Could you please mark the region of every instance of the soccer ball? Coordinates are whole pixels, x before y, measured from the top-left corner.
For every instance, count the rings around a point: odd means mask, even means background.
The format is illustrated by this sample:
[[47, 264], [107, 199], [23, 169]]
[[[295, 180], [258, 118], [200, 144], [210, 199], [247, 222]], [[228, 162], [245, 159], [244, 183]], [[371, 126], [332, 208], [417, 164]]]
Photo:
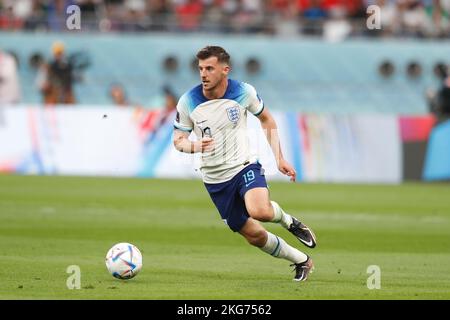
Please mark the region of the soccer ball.
[[118, 243], [113, 246], [107, 253], [105, 261], [108, 271], [116, 278], [124, 280], [130, 279], [136, 276], [140, 271], [142, 267], [142, 257], [141, 253], [137, 247], [129, 243]]

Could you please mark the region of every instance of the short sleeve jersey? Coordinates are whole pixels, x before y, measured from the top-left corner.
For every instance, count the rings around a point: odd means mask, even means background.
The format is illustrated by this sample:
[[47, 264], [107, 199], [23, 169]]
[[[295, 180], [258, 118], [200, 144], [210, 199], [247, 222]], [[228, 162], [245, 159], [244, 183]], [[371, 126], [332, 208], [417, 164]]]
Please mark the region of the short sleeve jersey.
[[247, 110], [256, 116], [264, 110], [264, 103], [257, 93], [254, 87], [249, 84], [229, 79], [226, 91], [222, 98], [209, 100], [203, 94], [202, 85], [199, 85], [182, 95], [177, 105], [177, 114], [174, 124], [176, 129], [189, 132], [194, 131], [198, 139], [208, 135], [214, 139], [214, 150], [202, 153], [201, 165], [200, 167], [205, 183], [220, 183], [230, 180], [247, 165], [256, 161], [256, 157], [251, 154], [247, 134]]

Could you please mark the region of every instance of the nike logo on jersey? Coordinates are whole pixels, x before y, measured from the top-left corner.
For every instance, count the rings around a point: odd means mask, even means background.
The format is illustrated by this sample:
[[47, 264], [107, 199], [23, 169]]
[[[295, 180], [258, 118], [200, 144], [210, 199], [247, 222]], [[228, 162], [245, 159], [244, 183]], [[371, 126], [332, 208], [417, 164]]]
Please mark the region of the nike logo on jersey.
[[256, 180], [252, 181], [246, 184], [246, 187], [250, 186], [251, 184], [255, 182], [255, 181]]

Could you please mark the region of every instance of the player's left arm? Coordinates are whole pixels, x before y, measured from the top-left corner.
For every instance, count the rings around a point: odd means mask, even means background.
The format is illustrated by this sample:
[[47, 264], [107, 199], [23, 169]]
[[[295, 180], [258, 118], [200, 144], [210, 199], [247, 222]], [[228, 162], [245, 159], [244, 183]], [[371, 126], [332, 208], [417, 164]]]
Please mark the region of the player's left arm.
[[259, 115], [257, 115], [267, 139], [275, 157], [279, 171], [288, 176], [289, 176], [291, 181], [295, 181], [296, 177], [296, 172], [293, 166], [286, 161], [283, 156], [281, 148], [277, 125], [275, 120], [266, 107], [265, 107]]

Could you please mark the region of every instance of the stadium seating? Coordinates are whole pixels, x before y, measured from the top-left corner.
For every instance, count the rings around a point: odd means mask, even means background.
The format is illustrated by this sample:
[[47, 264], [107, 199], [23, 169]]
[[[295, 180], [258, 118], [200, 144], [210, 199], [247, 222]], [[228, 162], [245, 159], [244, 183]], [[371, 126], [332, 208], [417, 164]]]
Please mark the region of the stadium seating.
[[[345, 113], [364, 112], [407, 114], [422, 114], [428, 111], [424, 90], [437, 87], [439, 83], [432, 71], [435, 64], [442, 61], [447, 63], [450, 55], [450, 44], [432, 42], [391, 40], [387, 41], [353, 40], [335, 44], [309, 39], [251, 38], [225, 37], [218, 43], [208, 40], [204, 36], [186, 35], [131, 35], [123, 36], [111, 34], [41, 34], [37, 37], [30, 33], [0, 33], [0, 47], [4, 50], [13, 51], [19, 59], [23, 103], [38, 103], [42, 100], [35, 84], [35, 72], [29, 67], [28, 60], [33, 53], [39, 52], [49, 59], [51, 44], [56, 40], [64, 41], [68, 54], [81, 51], [88, 55], [91, 64], [83, 73], [83, 80], [76, 85], [77, 102], [82, 105], [111, 105], [108, 95], [109, 85], [114, 82], [122, 83], [125, 87], [130, 101], [148, 108], [160, 107], [160, 98], [164, 84], [169, 84], [178, 95], [198, 83], [198, 74], [191, 67], [191, 63], [198, 49], [208, 44], [223, 45], [232, 55], [233, 69], [231, 77], [249, 82], [254, 85], [269, 107], [280, 110], [297, 110], [303, 112]], [[387, 80], [378, 73], [378, 66], [386, 59], [392, 61], [395, 67], [395, 73]], [[406, 73], [406, 66], [412, 61], [417, 61], [422, 67], [422, 75], [416, 79], [409, 79]], [[252, 57], [258, 59], [262, 68], [258, 74], [247, 74], [245, 66], [246, 61]], [[169, 56], [174, 56], [179, 61], [177, 70], [169, 72], [164, 69], [163, 60]]]

